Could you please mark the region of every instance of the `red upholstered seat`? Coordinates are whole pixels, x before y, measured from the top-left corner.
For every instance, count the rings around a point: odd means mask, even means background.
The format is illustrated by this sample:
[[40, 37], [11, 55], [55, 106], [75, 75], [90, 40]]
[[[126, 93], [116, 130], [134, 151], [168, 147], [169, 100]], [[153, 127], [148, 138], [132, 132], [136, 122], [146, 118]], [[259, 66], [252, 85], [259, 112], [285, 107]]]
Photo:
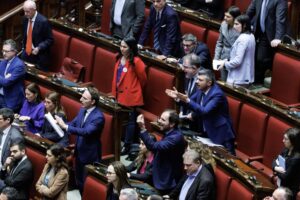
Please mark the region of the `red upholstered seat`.
[[250, 200], [254, 199], [254, 194], [250, 191], [244, 186], [240, 183], [235, 180], [232, 180], [230, 185], [229, 188], [227, 199], [228, 200]]
[[216, 193], [217, 195], [216, 200], [226, 200], [226, 199], [228, 192], [229, 186], [232, 178], [228, 175], [222, 170], [218, 168], [217, 167], [215, 171], [216, 185]]
[[224, 9], [225, 11], [231, 6], [235, 3], [232, 2], [235, 0], [224, 0], [224, 4], [222, 5], [224, 5]]
[[270, 96], [275, 99], [286, 104], [295, 104], [300, 102], [300, 67], [300, 60], [284, 55], [280, 53], [276, 53], [274, 59], [273, 64], [272, 79], [270, 91]]
[[191, 33], [196, 36], [199, 41], [205, 42], [206, 32], [207, 31], [206, 28], [202, 27], [198, 25], [196, 25], [192, 23], [182, 20], [180, 24], [181, 30], [181, 34], [183, 35], [187, 33]]
[[114, 154], [115, 135], [114, 133], [113, 124], [113, 116], [109, 114], [104, 112], [103, 115], [104, 113], [105, 120], [105, 124], [101, 135], [102, 151], [102, 156], [105, 156]]
[[282, 141], [284, 133], [287, 129], [291, 127], [290, 125], [276, 118], [271, 116], [268, 121], [266, 133], [264, 146], [263, 153], [263, 158], [261, 163], [256, 161], [249, 163], [253, 166], [258, 169], [262, 170], [262, 174], [263, 172], [267, 177], [272, 178], [273, 174], [272, 167], [272, 162], [280, 153], [284, 146]]
[[240, 8], [241, 12], [244, 13], [247, 11], [249, 4], [250, 6], [251, 0], [233, 0], [235, 1], [234, 5]]
[[238, 100], [232, 97], [228, 96], [227, 97], [229, 107], [229, 111], [231, 119], [232, 119], [233, 125], [235, 132], [236, 133], [237, 133], [239, 122], [240, 113], [241, 109], [241, 105], [242, 105], [241, 101]]
[[98, 179], [95, 178], [91, 176], [87, 176], [86, 181], [85, 179], [83, 194], [82, 199], [85, 200], [105, 200], [106, 198], [106, 193], [107, 189], [106, 184], [102, 182]]
[[110, 31], [110, 27], [109, 29], [110, 23], [110, 12], [111, 8], [112, 0], [104, 0], [103, 3], [102, 11], [101, 22], [101, 32], [109, 35], [111, 34]]
[[26, 149], [26, 153], [33, 166], [34, 175], [34, 179], [31, 188], [30, 193], [30, 197], [33, 198], [34, 196], [38, 196], [38, 194], [35, 188], [35, 185], [41, 174], [43, 170], [44, 166], [46, 163], [46, 159], [44, 154], [40, 152], [39, 151], [27, 146]]
[[216, 43], [219, 37], [219, 32], [211, 30], [208, 30], [206, 42], [209, 49], [210, 53], [212, 57], [213, 58], [214, 58], [215, 50]]
[[70, 40], [71, 37], [70, 36], [60, 32], [53, 29], [52, 31], [54, 39], [54, 43], [51, 48], [51, 56], [50, 63], [49, 67], [50, 71], [57, 72], [59, 71], [64, 58], [67, 56]]
[[175, 76], [165, 71], [158, 69], [154, 67], [149, 67], [147, 84], [146, 84], [144, 92], [144, 105], [142, 108], [137, 110], [145, 115], [146, 124], [147, 128], [151, 129], [151, 128], [147, 122], [156, 121], [158, 116], [167, 108], [172, 109], [175, 107], [174, 101], [165, 94], [165, 90], [168, 88], [172, 88], [175, 84]]
[[64, 76], [67, 79], [74, 82], [78, 82], [83, 81], [84, 78], [85, 68], [84, 66], [75, 60], [68, 57], [65, 57], [63, 61], [62, 66], [60, 71]]
[[249, 159], [249, 157], [260, 156], [262, 155], [265, 136], [266, 125], [267, 119], [267, 114], [259, 110], [258, 109], [247, 104], [243, 104], [241, 111], [238, 131], [237, 138], [237, 150], [236, 152], [239, 158], [240, 157], [245, 161]]
[[114, 68], [116, 61], [116, 53], [110, 51], [103, 48], [97, 47], [96, 49], [92, 76], [91, 78], [92, 82], [98, 90], [104, 93], [110, 93], [111, 91]]
[[[147, 42], [146, 40], [146, 44], [143, 45], [153, 47], [153, 39], [154, 41], [153, 37], [154, 39], [153, 33], [152, 31], [148, 37]], [[146, 7], [145, 8], [145, 19], [144, 23], [145, 23], [150, 14], [150, 9]], [[141, 32], [142, 30], [143, 32], [143, 29], [144, 25], [143, 24]]]
[[86, 82], [91, 80], [92, 67], [93, 63], [94, 53], [95, 46], [82, 40], [80, 40], [76, 38], [72, 38], [71, 41], [68, 56], [69, 57], [75, 60], [80, 63], [84, 66], [86, 67], [86, 71], [84, 81]]

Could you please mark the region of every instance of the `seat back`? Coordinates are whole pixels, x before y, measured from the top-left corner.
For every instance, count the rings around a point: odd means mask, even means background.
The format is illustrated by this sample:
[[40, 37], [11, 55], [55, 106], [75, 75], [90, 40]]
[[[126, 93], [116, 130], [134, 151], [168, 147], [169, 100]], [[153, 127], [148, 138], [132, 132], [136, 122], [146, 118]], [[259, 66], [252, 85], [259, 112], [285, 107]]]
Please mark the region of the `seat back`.
[[235, 0], [224, 0], [224, 5], [223, 3], [224, 11], [228, 11], [226, 10], [235, 3], [233, 1]]
[[114, 135], [115, 137], [113, 126], [113, 116], [110, 114], [104, 112], [103, 115], [104, 113], [105, 122], [103, 130], [101, 136], [102, 152], [102, 156], [104, 156], [114, 154], [114, 149], [115, 139]]
[[80, 63], [84, 66], [86, 67], [86, 71], [84, 79], [85, 83], [86, 82], [91, 80], [92, 67], [94, 55], [94, 52], [95, 46], [82, 40], [76, 38], [72, 38], [70, 44], [70, 46], [68, 56], [69, 57], [75, 60]]
[[241, 108], [242, 102], [232, 97], [228, 96], [227, 97], [227, 101], [228, 101], [230, 117], [231, 117], [233, 125], [233, 126], [236, 134], [238, 131], [239, 120]]
[[35, 185], [39, 178], [42, 173], [44, 166], [46, 163], [47, 162], [44, 154], [40, 152], [39, 151], [27, 146], [26, 149], [26, 153], [33, 166], [34, 177], [30, 192], [30, 197], [33, 198], [33, 197], [38, 195], [38, 194], [35, 188]]
[[251, 0], [233, 0], [235, 1], [234, 5], [238, 7], [239, 7], [241, 12], [244, 13], [246, 12], [251, 2]]
[[237, 181], [236, 180], [232, 180], [230, 185], [229, 188], [227, 199], [228, 200], [253, 200], [254, 198], [254, 194], [250, 192], [247, 188]]
[[82, 199], [87, 200], [102, 200], [106, 199], [107, 188], [106, 184], [95, 178], [91, 176], [87, 176], [85, 181], [84, 186], [83, 192]]
[[69, 46], [71, 37], [70, 36], [53, 29], [52, 32], [54, 38], [54, 42], [52, 46], [51, 47], [51, 54], [50, 67], [50, 71], [57, 72], [59, 71], [64, 58], [67, 56]]
[[229, 186], [232, 178], [228, 175], [222, 170], [218, 168], [217, 167], [215, 171], [216, 185], [216, 193], [217, 195], [216, 200], [226, 200], [226, 199], [228, 192]]
[[111, 34], [110, 31], [110, 13], [112, 2], [112, 0], [104, 0], [103, 3], [101, 19], [101, 32], [109, 35]]
[[247, 104], [243, 104], [241, 111], [238, 131], [237, 142], [237, 149], [246, 154], [249, 156], [254, 156], [261, 155], [262, 153], [265, 136], [266, 122], [267, 118], [267, 114]]
[[266, 135], [263, 153], [263, 164], [270, 168], [272, 168], [272, 162], [275, 157], [280, 154], [281, 150], [285, 147], [284, 146], [282, 141], [284, 133], [287, 129], [292, 127], [290, 125], [276, 118], [271, 116], [268, 120]]
[[92, 75], [91, 79], [96, 88], [101, 92], [106, 93], [111, 93], [113, 75], [114, 73], [114, 68], [116, 61], [116, 53], [110, 51], [103, 48], [97, 47], [96, 49]]
[[60, 71], [64, 76], [65, 78], [74, 82], [78, 82], [83, 81], [84, 78], [85, 68], [83, 65], [73, 59], [67, 57], [65, 58], [64, 58], [62, 66]]
[[169, 108], [174, 108], [174, 101], [165, 94], [165, 91], [168, 87], [168, 89], [172, 88], [175, 84], [175, 77], [174, 75], [156, 68], [154, 67], [149, 67], [148, 75], [148, 79], [147, 83], [145, 87], [144, 98], [144, 109], [158, 116], [159, 115], [166, 109]]
[[295, 59], [291, 57], [284, 55], [280, 53], [276, 53], [274, 58], [273, 65], [272, 79], [271, 86], [270, 91], [271, 89], [271, 97], [282, 102], [286, 104], [290, 104], [299, 103], [300, 101], [300, 65], [300, 60]]
[[216, 43], [219, 37], [219, 32], [211, 30], [208, 30], [206, 42], [210, 52], [210, 54], [212, 57], [213, 58], [214, 58], [215, 52]]
[[183, 35], [187, 33], [191, 33], [197, 37], [198, 41], [200, 41], [205, 42], [206, 32], [206, 28], [194, 24], [184, 20], [182, 20], [180, 24], [181, 30], [181, 34]]

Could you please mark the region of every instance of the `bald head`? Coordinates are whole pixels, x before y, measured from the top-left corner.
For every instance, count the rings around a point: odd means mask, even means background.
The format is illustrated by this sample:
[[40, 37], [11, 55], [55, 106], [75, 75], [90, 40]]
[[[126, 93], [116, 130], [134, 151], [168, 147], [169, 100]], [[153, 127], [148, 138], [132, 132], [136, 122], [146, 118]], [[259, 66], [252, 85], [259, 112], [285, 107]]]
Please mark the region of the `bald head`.
[[23, 8], [25, 16], [29, 19], [33, 18], [34, 14], [35, 16], [36, 8], [36, 3], [32, 0], [26, 0], [23, 5]]

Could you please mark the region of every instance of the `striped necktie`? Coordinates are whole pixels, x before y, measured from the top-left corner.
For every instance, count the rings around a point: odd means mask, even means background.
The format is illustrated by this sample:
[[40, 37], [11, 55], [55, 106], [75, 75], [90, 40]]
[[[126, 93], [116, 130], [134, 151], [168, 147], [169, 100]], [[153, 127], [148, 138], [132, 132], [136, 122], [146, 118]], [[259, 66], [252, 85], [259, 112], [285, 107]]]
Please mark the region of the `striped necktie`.
[[159, 12], [157, 12], [156, 17], [156, 19], [154, 29], [154, 47], [157, 51], [158, 50], [160, 49], [159, 40], [160, 23], [160, 16]]

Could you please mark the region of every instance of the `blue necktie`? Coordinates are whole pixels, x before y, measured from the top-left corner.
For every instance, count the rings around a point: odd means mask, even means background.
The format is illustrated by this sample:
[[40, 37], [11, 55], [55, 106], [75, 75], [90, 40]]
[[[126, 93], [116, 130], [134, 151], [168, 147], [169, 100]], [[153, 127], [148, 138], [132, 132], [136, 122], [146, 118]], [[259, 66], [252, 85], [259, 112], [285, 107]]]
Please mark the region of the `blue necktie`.
[[154, 47], [157, 51], [158, 50], [160, 49], [159, 40], [160, 23], [160, 17], [159, 12], [157, 12], [156, 17], [156, 19], [154, 29]]
[[268, 3], [269, 0], [263, 0], [262, 7], [261, 6], [260, 20], [260, 24], [261, 30], [264, 34], [265, 30], [265, 22], [266, 14], [266, 10]]

